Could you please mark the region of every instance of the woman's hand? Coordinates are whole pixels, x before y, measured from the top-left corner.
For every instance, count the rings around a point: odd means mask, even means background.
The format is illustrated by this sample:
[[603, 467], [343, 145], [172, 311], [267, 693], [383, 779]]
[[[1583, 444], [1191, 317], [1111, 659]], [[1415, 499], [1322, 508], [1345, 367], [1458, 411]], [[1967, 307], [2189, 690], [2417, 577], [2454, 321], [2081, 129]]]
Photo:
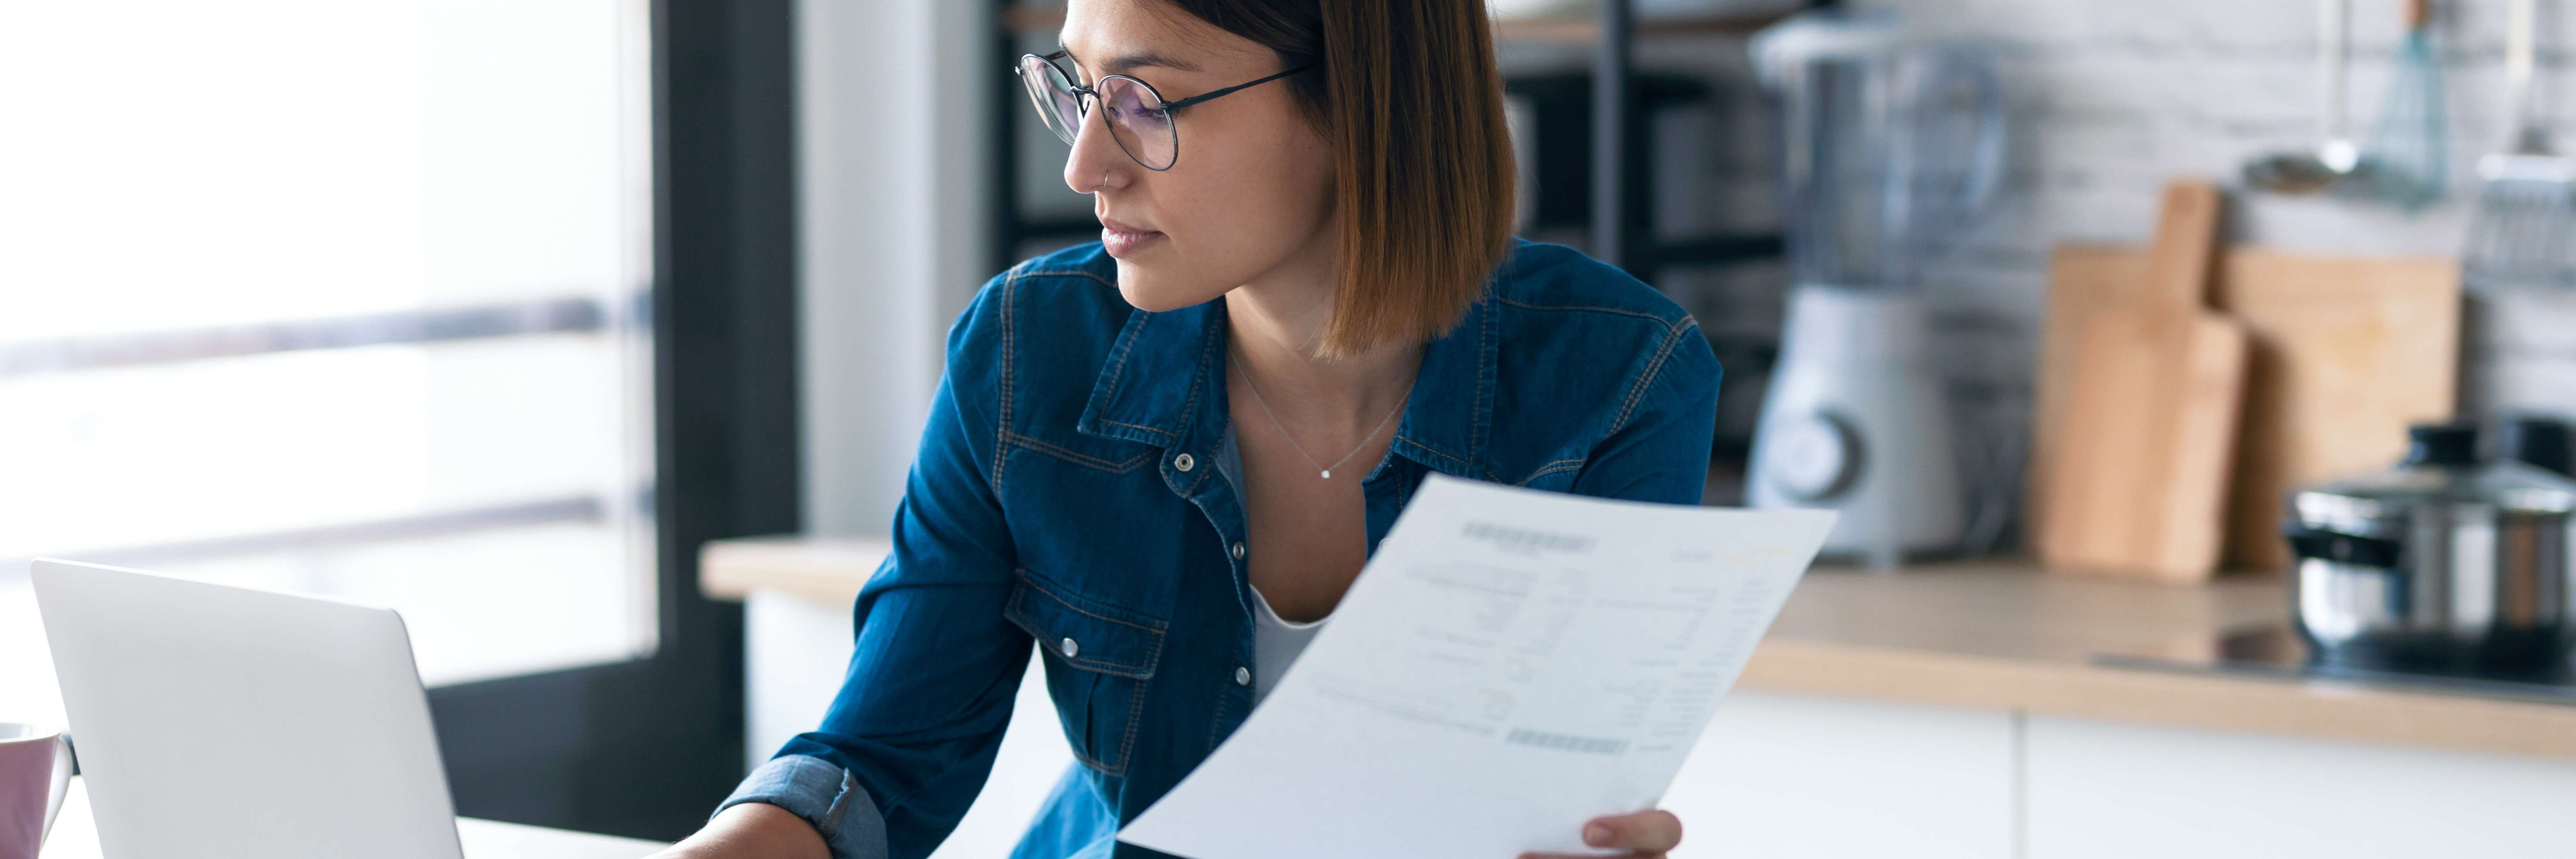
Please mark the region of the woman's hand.
[[[1629, 856], [1664, 859], [1666, 853], [1678, 845], [1682, 832], [1680, 820], [1668, 811], [1652, 810], [1636, 813], [1596, 818], [1585, 825], [1582, 835], [1583, 843], [1594, 847], [1624, 849]], [[1530, 854], [1524, 854], [1518, 859], [1575, 859], [1561, 854]]]
[[776, 806], [755, 802], [745, 802], [725, 809], [697, 833], [648, 859], [813, 859], [826, 859], [829, 850], [819, 834], [802, 819]]

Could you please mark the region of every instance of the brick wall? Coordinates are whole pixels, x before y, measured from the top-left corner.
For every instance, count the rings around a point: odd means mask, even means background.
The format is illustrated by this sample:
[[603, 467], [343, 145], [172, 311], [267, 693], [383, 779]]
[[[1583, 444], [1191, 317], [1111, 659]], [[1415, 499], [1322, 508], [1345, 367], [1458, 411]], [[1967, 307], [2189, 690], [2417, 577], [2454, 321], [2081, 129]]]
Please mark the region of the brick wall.
[[[2170, 175], [2201, 175], [2231, 180], [2250, 154], [2313, 144], [2319, 101], [2313, 4], [2296, 0], [2163, 0], [2153, 3], [2084, 2], [2080, 0], [1911, 0], [1897, 5], [1926, 25], [1995, 44], [2008, 76], [2019, 153], [2007, 197], [1935, 276], [1947, 323], [1973, 338], [2006, 337], [2013, 342], [1966, 345], [1960, 371], [2025, 390], [2031, 335], [2042, 292], [2047, 247], [2064, 240], [2144, 241], [2152, 223], [2157, 187]], [[2343, 200], [2236, 193], [2229, 231], [2231, 241], [2327, 253], [2457, 255], [2477, 185], [2475, 157], [2502, 146], [2510, 116], [2503, 90], [2503, 0], [2451, 0], [2437, 4], [2437, 50], [2444, 64], [2451, 198], [2417, 214]], [[2472, 300], [2462, 404], [2473, 414], [2506, 408], [2576, 414], [2576, 301], [2561, 295]], [[2352, 106], [2355, 128], [2366, 130], [2378, 112], [2401, 34], [2400, 0], [2353, 0]], [[2558, 139], [2576, 146], [2566, 104], [2576, 93], [2575, 24], [2565, 3], [2543, 2], [2538, 94]]]
[[[1926, 290], [1938, 311], [1942, 355], [1964, 420], [1978, 431], [2009, 433], [2025, 425], [2049, 248], [2063, 241], [2146, 242], [2162, 182], [2180, 174], [2214, 178], [2233, 188], [2242, 161], [2261, 152], [2313, 145], [2318, 131], [2316, 9], [2307, 0], [1897, 0], [1886, 2], [1925, 27], [1992, 45], [2004, 71], [2015, 145], [2005, 195], [1949, 255], [1932, 267]], [[2503, 92], [2503, 0], [2436, 0], [2436, 45], [2443, 64], [2451, 168], [2449, 198], [2419, 213], [2335, 199], [2232, 193], [2229, 241], [2324, 253], [2456, 256], [2477, 186], [2475, 158], [2502, 145], [2509, 119]], [[2470, 301], [2462, 394], [2467, 415], [2522, 409], [2576, 418], [2576, 296], [2528, 295]], [[1662, 156], [1657, 169], [1690, 174], [1698, 187], [1724, 190], [1661, 203], [1678, 223], [1719, 224], [1743, 216], [1769, 218], [1767, 203], [1746, 201], [1742, 191], [1768, 191], [1757, 148], [1729, 144]], [[1758, 268], [1677, 274], [1665, 284], [1719, 331], [1776, 327], [1780, 271]], [[2379, 112], [2401, 35], [2400, 0], [2353, 0], [2350, 106], [2355, 130], [2366, 132]], [[2576, 1], [2542, 0], [2538, 96], [2564, 149], [2576, 146]], [[1754, 112], [1749, 91], [1714, 108], [1664, 118], [1658, 136], [1675, 141], [1734, 140]], [[1642, 53], [1667, 67], [1699, 69], [1744, 90], [1739, 41], [1712, 40]]]

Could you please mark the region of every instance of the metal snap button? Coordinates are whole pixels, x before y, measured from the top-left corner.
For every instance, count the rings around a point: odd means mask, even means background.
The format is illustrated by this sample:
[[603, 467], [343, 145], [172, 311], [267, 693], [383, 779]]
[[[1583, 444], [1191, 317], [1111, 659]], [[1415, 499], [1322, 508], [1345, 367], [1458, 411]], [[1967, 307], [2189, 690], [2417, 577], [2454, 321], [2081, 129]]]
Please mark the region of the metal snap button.
[[1235, 541], [1231, 547], [1231, 554], [1233, 558], [1238, 559], [1245, 557], [1246, 552], [1244, 544], [1240, 541]]
[[1247, 667], [1238, 667], [1235, 672], [1234, 676], [1235, 682], [1239, 685], [1249, 685], [1251, 681], [1251, 674]]
[[1190, 454], [1182, 453], [1173, 458], [1173, 465], [1178, 471], [1185, 472], [1191, 471], [1196, 463], [1194, 459]]
[[1069, 636], [1061, 640], [1059, 648], [1062, 655], [1067, 658], [1075, 657], [1079, 651], [1079, 647], [1076, 641]]

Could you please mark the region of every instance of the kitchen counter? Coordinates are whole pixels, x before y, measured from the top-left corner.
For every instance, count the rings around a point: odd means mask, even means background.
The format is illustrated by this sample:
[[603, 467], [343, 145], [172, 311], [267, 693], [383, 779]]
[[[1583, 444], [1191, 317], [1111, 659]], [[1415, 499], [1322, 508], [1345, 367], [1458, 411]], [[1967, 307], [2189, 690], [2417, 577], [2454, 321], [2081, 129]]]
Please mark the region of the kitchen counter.
[[2576, 759], [2576, 706], [2352, 683], [2145, 670], [2099, 664], [2103, 653], [2154, 654], [2182, 659], [2207, 658], [2222, 633], [2282, 625], [2288, 618], [2286, 585], [2274, 577], [2229, 577], [2208, 585], [2183, 585], [2052, 575], [2010, 560], [1923, 566], [1884, 574], [1820, 567], [1806, 575], [1739, 681], [1746, 688], [2183, 727], [2518, 755]]
[[[2238, 577], [2192, 586], [2051, 575], [2018, 561], [1994, 560], [1920, 566], [1884, 573], [1820, 566], [1805, 577], [1739, 680], [1744, 689], [2191, 728], [2576, 760], [2576, 706], [2352, 683], [2145, 670], [2099, 664], [2100, 653], [2151, 653], [2186, 658], [2208, 654], [2222, 633], [2280, 625], [2287, 620], [2286, 591], [2278, 579]], [[702, 588], [711, 598], [742, 599], [755, 590], [782, 592], [825, 603], [847, 603], [889, 550], [884, 540], [774, 537], [711, 542], [701, 554]]]

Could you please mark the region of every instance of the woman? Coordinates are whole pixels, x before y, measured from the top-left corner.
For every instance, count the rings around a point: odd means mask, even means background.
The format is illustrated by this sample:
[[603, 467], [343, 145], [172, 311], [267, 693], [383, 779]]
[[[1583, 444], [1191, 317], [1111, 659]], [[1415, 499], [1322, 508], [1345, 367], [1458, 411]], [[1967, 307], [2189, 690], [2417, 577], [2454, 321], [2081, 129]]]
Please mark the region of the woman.
[[[895, 551], [858, 597], [856, 647], [843, 689], [822, 720], [754, 773], [673, 857], [923, 857], [943, 839], [982, 788], [1035, 639], [1053, 699], [1077, 757], [1014, 855], [1027, 858], [1151, 854], [1112, 838], [1237, 727], [1340, 598], [1428, 472], [1607, 497], [1696, 504], [1708, 469], [1719, 367], [1693, 319], [1642, 283], [1570, 250], [1510, 237], [1513, 169], [1482, 3], [1430, 0], [1071, 0], [1056, 54], [1024, 58], [1018, 70], [1044, 120], [1072, 145], [1063, 178], [1094, 198], [1103, 240], [1025, 262], [987, 284], [949, 332], [947, 366], [893, 529]], [[1587, 823], [1583, 843], [1659, 856], [1680, 839], [1673, 815], [1648, 810]]]

